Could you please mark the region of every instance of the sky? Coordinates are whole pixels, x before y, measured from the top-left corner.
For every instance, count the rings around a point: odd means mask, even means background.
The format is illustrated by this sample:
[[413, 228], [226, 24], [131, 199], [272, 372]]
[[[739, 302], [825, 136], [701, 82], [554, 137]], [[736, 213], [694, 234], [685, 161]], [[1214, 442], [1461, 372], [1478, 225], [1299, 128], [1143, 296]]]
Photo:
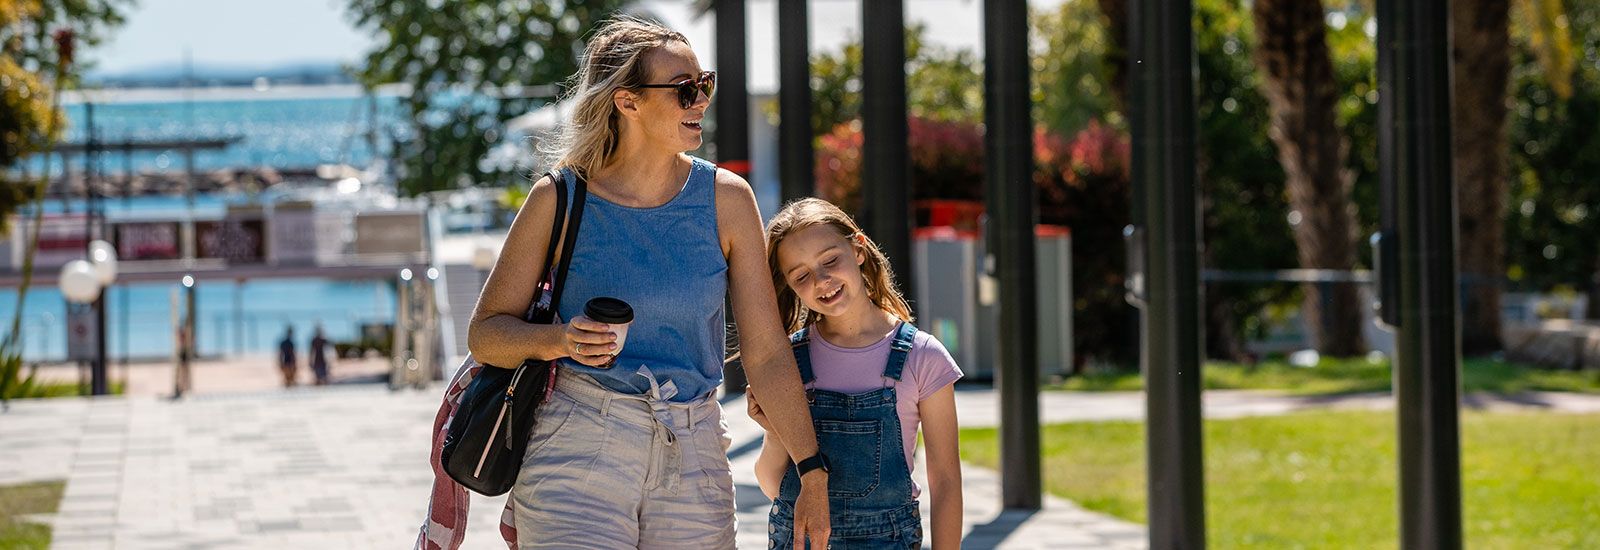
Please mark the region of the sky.
[[189, 50], [196, 65], [217, 65], [247, 67], [268, 67], [306, 62], [348, 62], [358, 60], [373, 41], [368, 34], [355, 29], [344, 15], [344, 0], [136, 0], [137, 4], [127, 12], [127, 22], [100, 46], [87, 53], [97, 64], [97, 70], [114, 75], [159, 66], [171, 66], [183, 63], [185, 49]]
[[[374, 40], [368, 33], [354, 29], [344, 12], [345, 0], [141, 0], [128, 12], [127, 22], [105, 43], [87, 54], [98, 63], [97, 70], [108, 75], [181, 64], [187, 48], [197, 66], [268, 67], [306, 62], [356, 62]], [[932, 42], [981, 51], [981, 0], [905, 0], [908, 22], [925, 22]], [[776, 0], [750, 0], [747, 8], [752, 86], [756, 90], [776, 86]], [[859, 37], [859, 0], [812, 0], [810, 17], [812, 51], [834, 51], [845, 41]], [[693, 20], [687, 16], [688, 0], [645, 0], [641, 3], [662, 13], [665, 22], [687, 32], [705, 64], [714, 64], [709, 54], [711, 18]], [[1035, 8], [1059, 5], [1063, 0], [1029, 0]]]

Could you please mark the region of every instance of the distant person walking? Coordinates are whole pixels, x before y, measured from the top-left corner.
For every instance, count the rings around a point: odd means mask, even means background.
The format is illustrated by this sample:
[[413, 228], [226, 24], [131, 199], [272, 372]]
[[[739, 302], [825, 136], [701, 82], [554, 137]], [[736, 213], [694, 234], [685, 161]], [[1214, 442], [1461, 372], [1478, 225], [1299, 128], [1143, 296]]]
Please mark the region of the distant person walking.
[[288, 388], [294, 386], [297, 367], [297, 360], [294, 341], [294, 332], [292, 326], [286, 328], [285, 337], [279, 342], [279, 367], [283, 377], [284, 386]]
[[326, 385], [329, 381], [329, 371], [326, 353], [327, 341], [320, 323], [314, 330], [313, 336], [310, 342], [310, 348], [309, 365], [314, 375], [316, 385]]

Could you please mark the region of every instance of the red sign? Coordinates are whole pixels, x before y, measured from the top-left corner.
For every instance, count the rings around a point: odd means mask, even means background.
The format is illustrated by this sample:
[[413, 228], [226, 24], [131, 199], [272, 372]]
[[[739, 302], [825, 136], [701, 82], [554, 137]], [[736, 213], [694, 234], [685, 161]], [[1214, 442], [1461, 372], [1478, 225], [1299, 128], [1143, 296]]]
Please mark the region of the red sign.
[[165, 260], [178, 259], [181, 253], [179, 242], [180, 229], [178, 222], [130, 222], [117, 224], [115, 230], [117, 255], [119, 260], [127, 261], [148, 260]]

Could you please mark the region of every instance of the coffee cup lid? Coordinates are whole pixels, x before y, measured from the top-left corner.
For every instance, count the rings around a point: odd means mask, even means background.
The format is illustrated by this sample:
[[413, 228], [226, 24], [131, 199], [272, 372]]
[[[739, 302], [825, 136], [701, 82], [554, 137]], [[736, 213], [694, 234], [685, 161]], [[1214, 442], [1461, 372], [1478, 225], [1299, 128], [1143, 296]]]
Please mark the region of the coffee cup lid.
[[595, 321], [610, 324], [623, 324], [632, 322], [634, 315], [632, 307], [627, 303], [619, 299], [608, 297], [596, 297], [587, 302], [584, 309], [584, 315]]

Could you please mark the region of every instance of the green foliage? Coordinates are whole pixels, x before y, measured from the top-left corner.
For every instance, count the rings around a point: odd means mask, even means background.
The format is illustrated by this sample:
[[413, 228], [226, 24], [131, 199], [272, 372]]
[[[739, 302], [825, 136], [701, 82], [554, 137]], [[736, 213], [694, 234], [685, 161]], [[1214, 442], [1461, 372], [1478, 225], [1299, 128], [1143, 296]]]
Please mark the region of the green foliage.
[[[132, 4], [132, 0], [0, 0], [0, 170], [10, 168], [23, 158], [44, 148], [60, 134], [62, 118], [52, 110], [54, 92], [50, 86], [71, 82], [84, 67], [82, 62], [64, 68], [58, 61], [58, 49], [51, 33], [59, 29], [70, 29], [75, 33], [78, 52], [100, 44], [108, 33], [124, 22], [123, 11]], [[0, 199], [0, 215], [9, 215], [18, 205], [13, 192]]]
[[9, 400], [20, 398], [44, 397], [44, 387], [38, 382], [36, 369], [30, 369], [25, 377], [22, 373], [24, 366], [20, 347], [13, 338], [7, 337], [4, 341], [0, 341], [0, 409], [7, 407]]
[[1600, 97], [1600, 6], [1593, 2], [1569, 2], [1567, 18], [1578, 32], [1579, 68], [1571, 74], [1570, 96], [1564, 98], [1539, 62], [1537, 48], [1521, 39], [1513, 55], [1512, 96], [1515, 100], [1510, 127], [1510, 193], [1506, 223], [1507, 274], [1514, 286], [1530, 290], [1545, 291], [1569, 285], [1582, 287], [1593, 284], [1600, 267], [1600, 247], [1595, 244], [1595, 235], [1600, 234], [1600, 186], [1594, 185], [1600, 169]]
[[1033, 40], [1042, 47], [1032, 51], [1034, 120], [1039, 124], [1061, 133], [1071, 133], [1088, 126], [1091, 120], [1099, 120], [1125, 132], [1125, 123], [1115, 104], [1114, 91], [1110, 85], [1112, 68], [1106, 61], [1106, 52], [1114, 46], [1105, 21], [1096, 3], [1090, 0], [1069, 0], [1061, 4], [1055, 11], [1035, 12], [1030, 15]]
[[[1309, 545], [1330, 548], [1388, 548], [1396, 543], [1395, 456], [1396, 426], [1392, 412], [1312, 412], [1284, 416], [1204, 421], [1208, 546], [1227, 548], [1297, 548]], [[1600, 484], [1590, 465], [1600, 453], [1600, 415], [1468, 412], [1462, 416], [1462, 476], [1464, 537], [1475, 548], [1590, 548], [1600, 546], [1600, 531], [1591, 519], [1600, 514]], [[1041, 437], [1046, 490], [1092, 509], [1136, 522], [1146, 521], [1144, 426], [1136, 422], [1086, 422], [1045, 426]], [[993, 468], [998, 464], [998, 430], [986, 428], [961, 431], [962, 460]]]
[[373, 31], [379, 39], [356, 75], [368, 86], [395, 83], [409, 84], [414, 92], [406, 101], [414, 127], [398, 131], [405, 136], [397, 151], [403, 167], [399, 185], [403, 193], [414, 194], [471, 185], [501, 186], [525, 183], [524, 175], [481, 164], [481, 159], [498, 141], [505, 121], [553, 100], [558, 86], [576, 72], [586, 36], [597, 24], [628, 4], [625, 0], [529, 0], [517, 3], [494, 0], [349, 0], [347, 12], [357, 27]]
[[[906, 28], [907, 102], [911, 117], [933, 121], [974, 124], [982, 123], [983, 105], [983, 61], [968, 49], [954, 50], [925, 42], [926, 26], [914, 23]], [[813, 55], [811, 62], [813, 96], [812, 127], [815, 135], [820, 137], [832, 133], [840, 125], [859, 119], [861, 103], [862, 45], [857, 39], [843, 45], [840, 51]]]

